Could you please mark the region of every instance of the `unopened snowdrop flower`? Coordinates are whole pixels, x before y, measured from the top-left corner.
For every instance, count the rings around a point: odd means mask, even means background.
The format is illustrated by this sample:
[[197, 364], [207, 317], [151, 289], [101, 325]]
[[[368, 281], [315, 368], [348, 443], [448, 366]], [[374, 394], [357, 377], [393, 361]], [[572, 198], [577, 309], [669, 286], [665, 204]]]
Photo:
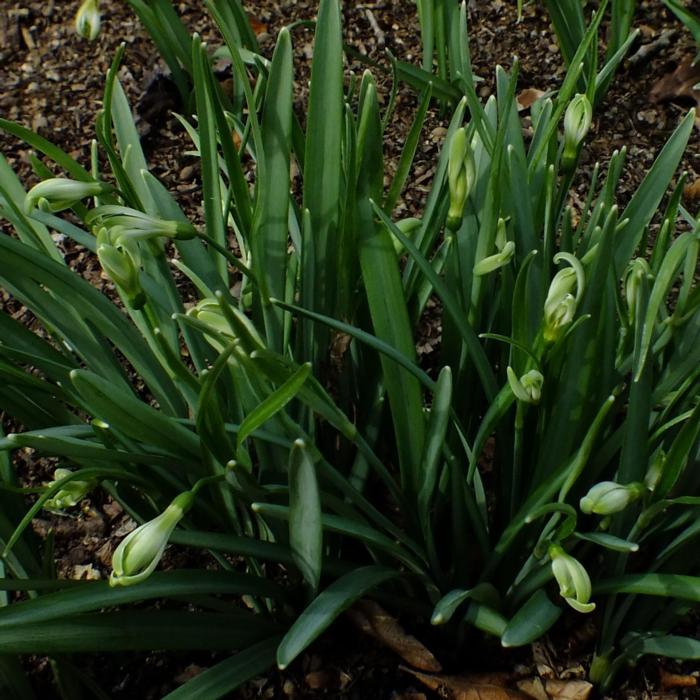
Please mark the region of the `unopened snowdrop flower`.
[[586, 94], [577, 94], [568, 105], [564, 119], [564, 146], [562, 158], [562, 167], [565, 172], [570, 172], [575, 166], [579, 147], [591, 127], [592, 119], [592, 106]]
[[628, 311], [628, 319], [630, 324], [634, 323], [636, 311], [638, 304], [641, 287], [643, 280], [651, 276], [651, 271], [648, 262], [641, 258], [635, 258], [630, 264], [627, 271], [624, 282], [624, 288]]
[[[51, 511], [62, 511], [79, 503], [96, 484], [95, 480], [91, 479], [85, 480], [73, 479], [63, 485], [55, 495], [44, 502], [44, 509]], [[54, 473], [53, 484], [64, 479], [73, 473], [71, 470], [63, 468], [57, 468]]]
[[151, 216], [133, 208], [116, 205], [103, 205], [91, 211], [86, 221], [91, 224], [98, 221], [112, 232], [112, 238], [116, 243], [123, 239], [135, 239], [140, 240], [161, 237], [183, 240], [190, 239], [196, 236], [196, 229], [190, 223], [163, 219]]
[[122, 244], [114, 244], [107, 229], [101, 228], [97, 235], [97, 254], [99, 262], [108, 278], [122, 290], [131, 306], [135, 309], [141, 309], [147, 300], [141, 286], [140, 281], [138, 257], [136, 251]]
[[544, 325], [543, 334], [546, 342], [553, 343], [560, 337], [564, 329], [573, 321], [585, 284], [585, 275], [580, 261], [573, 255], [566, 253], [560, 253], [555, 256], [554, 261], [564, 260], [570, 263], [571, 267], [565, 268], [556, 273], [550, 285], [544, 306]]
[[84, 0], [79, 9], [75, 19], [75, 24], [76, 32], [82, 37], [91, 40], [96, 39], [99, 34], [101, 22], [101, 17], [99, 7], [99, 0]]
[[113, 554], [112, 565], [113, 570], [109, 580], [110, 586], [126, 586], [140, 583], [151, 575], [160, 561], [174, 529], [190, 508], [194, 500], [194, 493], [190, 490], [178, 495], [160, 515], [136, 528], [124, 538]]
[[73, 207], [76, 203], [85, 198], [105, 194], [113, 189], [107, 183], [96, 181], [77, 181], [65, 178], [49, 178], [34, 186], [27, 194], [25, 198], [25, 210], [28, 214], [36, 207], [46, 211], [57, 212]]
[[510, 387], [517, 399], [525, 403], [532, 404], [538, 404], [541, 398], [541, 394], [544, 378], [540, 372], [534, 369], [527, 372], [522, 377], [518, 378], [512, 368], [508, 365], [507, 370], [507, 376]]
[[495, 254], [482, 259], [474, 266], [473, 271], [475, 276], [485, 275], [508, 264], [513, 257], [515, 252], [515, 243], [512, 241], [507, 241], [501, 251]]
[[456, 231], [459, 227], [463, 217], [464, 208], [476, 178], [476, 170], [472, 150], [468, 141], [466, 128], [459, 128], [453, 136], [450, 145], [448, 165], [448, 180], [450, 199], [450, 205], [447, 217], [446, 225], [449, 230]]
[[612, 481], [606, 481], [594, 485], [580, 501], [580, 510], [586, 514], [609, 515], [622, 511], [631, 503], [639, 499], [645, 493], [645, 486], [638, 482], [622, 485]]
[[560, 594], [573, 609], [582, 613], [592, 612], [595, 608], [595, 603], [589, 602], [592, 591], [590, 577], [581, 563], [565, 551], [560, 545], [551, 544], [548, 551], [552, 564], [552, 572], [560, 588]]

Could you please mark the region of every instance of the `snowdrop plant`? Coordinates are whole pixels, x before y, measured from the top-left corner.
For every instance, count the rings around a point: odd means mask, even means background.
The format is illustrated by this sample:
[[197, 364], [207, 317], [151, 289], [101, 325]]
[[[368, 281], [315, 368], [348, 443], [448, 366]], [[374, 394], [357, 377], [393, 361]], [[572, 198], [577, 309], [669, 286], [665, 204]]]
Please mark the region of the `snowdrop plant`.
[[[588, 28], [556, 96], [535, 102], [525, 135], [515, 105], [518, 67], [496, 70], [496, 95], [480, 103], [470, 70], [462, 74], [466, 97], [456, 101], [427, 201], [411, 218], [396, 221], [394, 208], [408, 180], [432, 92], [426, 86], [393, 179], [384, 184], [384, 120], [375, 79], [365, 72], [352, 95], [345, 91], [339, 2], [321, 0], [304, 130], [294, 111], [292, 32], [281, 30], [272, 58], [251, 60], [228, 17], [214, 11], [246, 108], [239, 109], [222, 95], [211, 67], [212, 53], [196, 35], [189, 39], [195, 119], [181, 118], [200, 160], [204, 224], [191, 222], [164, 185], [149, 171], [118, 75], [121, 51], [109, 72], [96, 136], [109, 168], [101, 173], [97, 157], [88, 169], [42, 138], [3, 119], [0, 126], [44, 155], [39, 184], [27, 192], [5, 161], [0, 159], [0, 211], [17, 235], [0, 234], [0, 285], [38, 319], [41, 335], [0, 314], [0, 406], [21, 428], [0, 438], [2, 587], [29, 593], [0, 605], [2, 652], [60, 655], [75, 652], [186, 648], [237, 651], [167, 697], [220, 697], [273, 664], [286, 668], [357, 599], [371, 594], [440, 625], [451, 648], [472, 634], [486, 634], [508, 647], [528, 645], [568, 614], [595, 616], [599, 632], [593, 675], [604, 686], [644, 653], [699, 656], [698, 642], [667, 635], [700, 596], [696, 547], [698, 498], [700, 302], [693, 276], [700, 247], [698, 221], [681, 206], [682, 175], [660, 211], [694, 124], [692, 112], [681, 121], [626, 207], [620, 211], [614, 197], [626, 153], [613, 153], [606, 174], [593, 167], [584, 203], [574, 205], [569, 195], [580, 143], [564, 164], [566, 112], [574, 101], [596, 24]], [[111, 581], [66, 583], [45, 574], [40, 546], [27, 528], [34, 516], [72, 483], [96, 483], [139, 524], [115, 551]], [[24, 447], [69, 463], [74, 469], [52, 481], [27, 511], [10, 456]], [[67, 266], [52, 231], [95, 253], [119, 300], [115, 303]], [[439, 361], [421, 365], [416, 352], [417, 329], [430, 307], [442, 310]], [[158, 570], [167, 542], [207, 552], [217, 567]], [[606, 481], [625, 486], [626, 508], [601, 492]], [[8, 679], [24, 688], [19, 666], [0, 654]], [[129, 607], [156, 598], [165, 602], [151, 611]], [[301, 190], [291, 187], [292, 162], [302, 174]], [[55, 187], [53, 169], [71, 184]], [[245, 595], [246, 610], [230, 598]]]

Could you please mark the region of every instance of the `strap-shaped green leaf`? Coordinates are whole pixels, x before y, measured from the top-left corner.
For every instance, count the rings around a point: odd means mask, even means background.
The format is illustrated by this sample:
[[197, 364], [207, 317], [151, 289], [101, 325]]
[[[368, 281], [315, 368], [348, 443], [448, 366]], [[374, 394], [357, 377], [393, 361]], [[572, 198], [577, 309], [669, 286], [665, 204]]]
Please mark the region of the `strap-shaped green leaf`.
[[327, 629], [338, 616], [369, 591], [397, 575], [394, 571], [380, 566], [366, 566], [358, 569], [340, 578], [323, 591], [319, 595], [301, 614], [285, 635], [277, 650], [277, 664], [280, 669], [284, 669], [318, 637]]
[[503, 647], [515, 647], [527, 645], [544, 635], [554, 624], [559, 618], [562, 612], [561, 608], [551, 602], [545, 591], [540, 589], [533, 594], [514, 615], [508, 623], [501, 637], [501, 643]]
[[226, 697], [240, 685], [254, 677], [261, 674], [274, 665], [276, 649], [279, 643], [279, 637], [273, 637], [252, 646], [207, 669], [181, 687], [165, 696], [162, 700], [190, 700], [197, 697], [215, 700]]
[[237, 613], [214, 613], [171, 611], [121, 611], [117, 613], [98, 613], [73, 616], [67, 619], [53, 619], [37, 624], [10, 625], [4, 628], [0, 641], [0, 652], [54, 654], [61, 653], [107, 651], [191, 650], [195, 649], [226, 650], [243, 647], [260, 641], [279, 631], [279, 627], [251, 613], [241, 611]]
[[303, 440], [297, 440], [294, 445], [290, 454], [289, 471], [289, 539], [293, 559], [313, 592], [317, 591], [321, 576], [323, 535], [322, 522], [321, 503], [314, 461]]

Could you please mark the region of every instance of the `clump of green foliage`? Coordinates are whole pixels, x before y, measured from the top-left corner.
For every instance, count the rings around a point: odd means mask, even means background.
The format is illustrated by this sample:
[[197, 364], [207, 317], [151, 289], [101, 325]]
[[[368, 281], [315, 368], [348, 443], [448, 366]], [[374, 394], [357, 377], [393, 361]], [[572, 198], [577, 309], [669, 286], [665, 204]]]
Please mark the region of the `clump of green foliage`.
[[[599, 633], [592, 675], [606, 687], [624, 665], [647, 653], [697, 659], [700, 642], [667, 634], [700, 598], [695, 538], [700, 491], [696, 467], [700, 446], [700, 295], [694, 283], [700, 225], [680, 204], [683, 176], [660, 209], [693, 127], [693, 113], [682, 120], [624, 210], [614, 200], [626, 152], [612, 153], [606, 171], [593, 167], [586, 199], [574, 208], [569, 199], [597, 92], [612, 68], [608, 64], [577, 93], [596, 22], [587, 29], [557, 95], [534, 103], [526, 136], [515, 105], [517, 71], [496, 70], [496, 94], [481, 104], [468, 69], [420, 217], [395, 221], [392, 213], [407, 181], [432, 94], [427, 84], [393, 179], [384, 188], [384, 121], [371, 73], [345, 87], [339, 1], [320, 1], [305, 127], [294, 110], [292, 32], [282, 29], [270, 61], [241, 46], [240, 20], [208, 2], [224, 40], [243, 102], [225, 96], [211, 70], [211, 51], [195, 35], [182, 77], [197, 119], [181, 118], [200, 159], [204, 224], [189, 222], [170, 193], [149, 171], [118, 75], [121, 51], [109, 72], [89, 169], [24, 127], [0, 119], [0, 126], [45, 156], [32, 161], [41, 182], [27, 192], [4, 159], [0, 159], [0, 211], [17, 235], [0, 235], [0, 283], [39, 322], [40, 334], [1, 313], [0, 407], [24, 429], [0, 437], [0, 590], [27, 592], [23, 599], [0, 597], [0, 676], [17, 698], [34, 697], [14, 654], [49, 654], [66, 697], [89, 678], [76, 672], [69, 654], [97, 651], [168, 649], [239, 650], [167, 697], [220, 697], [275, 663], [285, 668], [352, 603], [371, 592], [394, 609], [433, 620], [451, 641], [472, 627], [510, 647], [529, 644], [552, 628], [564, 611], [596, 617]], [[42, 507], [69, 509], [98, 484], [141, 525], [117, 547], [110, 582], [66, 582], [53, 575], [51, 542], [39, 544], [27, 526]], [[61, 460], [54, 479], [28, 510], [10, 456], [23, 447]], [[51, 232], [61, 234], [95, 253], [122, 303], [114, 303], [67, 266]], [[415, 331], [431, 298], [442, 306], [440, 369], [431, 375], [416, 360]], [[156, 571], [168, 541], [212, 553], [219, 569]], [[136, 610], [132, 604], [161, 599], [158, 609]], [[459, 51], [468, 67], [466, 36]], [[291, 164], [301, 173], [293, 189]]]

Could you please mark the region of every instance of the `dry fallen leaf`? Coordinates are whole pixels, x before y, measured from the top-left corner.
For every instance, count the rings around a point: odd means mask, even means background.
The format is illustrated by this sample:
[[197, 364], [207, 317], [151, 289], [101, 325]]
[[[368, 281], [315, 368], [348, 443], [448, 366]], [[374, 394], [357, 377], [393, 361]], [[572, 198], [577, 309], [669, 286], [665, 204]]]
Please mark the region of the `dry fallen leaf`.
[[535, 700], [550, 700], [550, 699], [545, 689], [542, 679], [538, 677], [529, 678], [518, 681], [517, 685], [520, 690], [527, 695], [532, 697]]
[[323, 670], [308, 672], [304, 679], [306, 684], [310, 689], [315, 690], [324, 689], [328, 688], [331, 683], [332, 679], [330, 672]]
[[520, 92], [517, 97], [517, 105], [518, 111], [522, 111], [531, 107], [531, 105], [543, 96], [545, 92], [536, 88], [527, 88]]
[[551, 679], [546, 681], [545, 686], [547, 693], [552, 700], [588, 700], [593, 687], [590, 682], [579, 680], [561, 680]]
[[[674, 100], [681, 98], [694, 101], [700, 108], [700, 89], [696, 88], [700, 81], [700, 63], [693, 66], [693, 58], [687, 56], [673, 72], [664, 76], [655, 83], [649, 93], [649, 100], [655, 104], [661, 102]], [[699, 123], [697, 116], [695, 124]]]
[[256, 35], [256, 36], [268, 32], [268, 25], [252, 17], [249, 16], [250, 25]]
[[690, 675], [670, 673], [662, 669], [660, 671], [660, 682], [663, 689], [691, 687], [697, 687], [697, 677]]
[[363, 631], [377, 639], [395, 652], [410, 665], [421, 670], [431, 672], [438, 672], [442, 670], [442, 666], [428, 649], [412, 635], [407, 634], [395, 618], [391, 616], [377, 603], [367, 600], [362, 600], [349, 611], [349, 615], [353, 622]]
[[[448, 700], [531, 700], [531, 697], [518, 690], [495, 684], [478, 682], [479, 676], [466, 677], [454, 676], [432, 675], [415, 671], [406, 667], [400, 667], [405, 671], [409, 673], [419, 680], [427, 687]], [[485, 678], [495, 680], [496, 676], [489, 676]]]
[[700, 179], [697, 179], [692, 182], [686, 185], [683, 192], [684, 198], [688, 203], [695, 203], [700, 201]]

